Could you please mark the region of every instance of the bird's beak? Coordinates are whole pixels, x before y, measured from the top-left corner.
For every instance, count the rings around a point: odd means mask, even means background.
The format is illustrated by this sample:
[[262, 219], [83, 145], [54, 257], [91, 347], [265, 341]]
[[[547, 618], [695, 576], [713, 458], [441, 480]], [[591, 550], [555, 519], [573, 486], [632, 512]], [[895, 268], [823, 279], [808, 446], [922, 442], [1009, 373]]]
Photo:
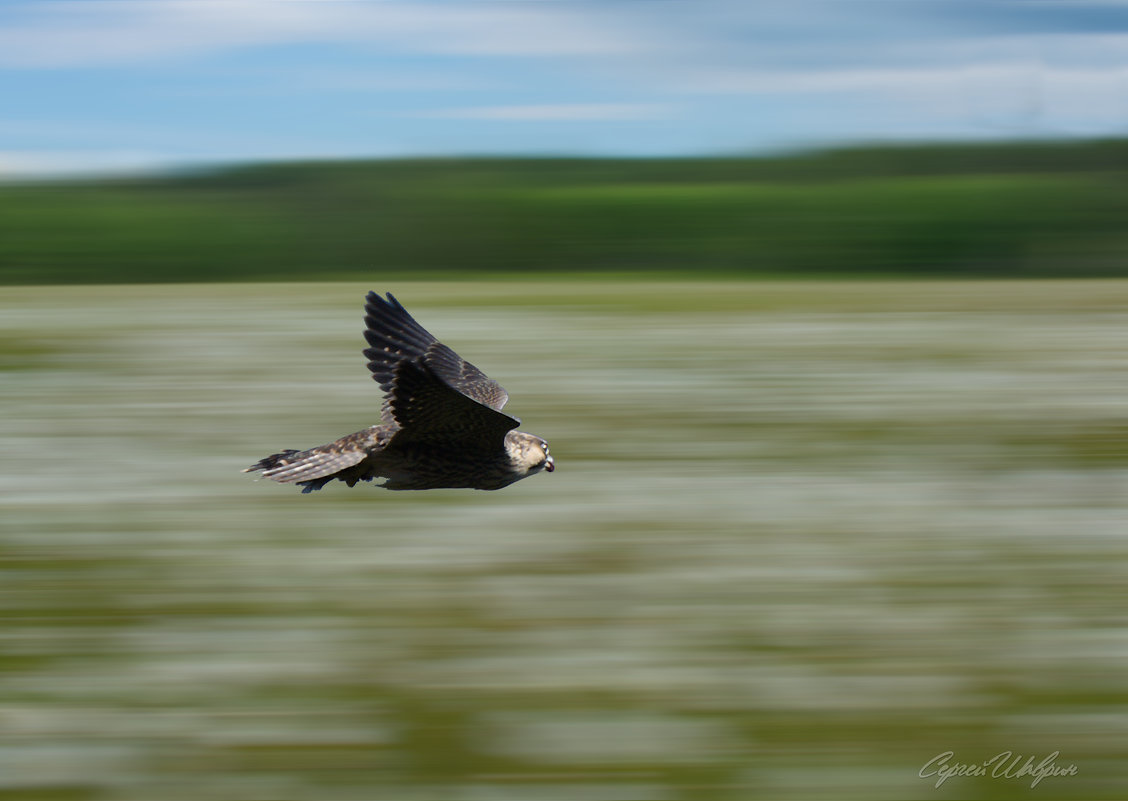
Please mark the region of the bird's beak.
[[544, 467], [545, 471], [549, 472], [553, 472], [555, 468], [554, 465], [554, 460], [552, 456], [547, 456], [545, 462]]

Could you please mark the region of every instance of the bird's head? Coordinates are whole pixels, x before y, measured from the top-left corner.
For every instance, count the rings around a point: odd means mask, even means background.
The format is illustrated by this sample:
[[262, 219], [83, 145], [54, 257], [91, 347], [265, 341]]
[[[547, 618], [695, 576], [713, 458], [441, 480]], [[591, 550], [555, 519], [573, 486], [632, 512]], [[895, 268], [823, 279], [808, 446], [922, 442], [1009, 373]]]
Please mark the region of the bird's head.
[[544, 470], [550, 472], [554, 471], [554, 461], [549, 451], [548, 443], [543, 439], [534, 435], [521, 432], [510, 432], [507, 437], [506, 444], [509, 455], [515, 469], [523, 474], [522, 478]]

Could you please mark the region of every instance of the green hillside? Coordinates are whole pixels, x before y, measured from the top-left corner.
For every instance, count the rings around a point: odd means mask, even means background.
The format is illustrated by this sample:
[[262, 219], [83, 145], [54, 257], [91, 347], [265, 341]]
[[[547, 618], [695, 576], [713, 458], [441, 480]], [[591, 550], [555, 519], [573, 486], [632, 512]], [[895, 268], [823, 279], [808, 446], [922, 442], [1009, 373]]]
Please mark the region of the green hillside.
[[331, 162], [247, 166], [151, 178], [0, 185], [0, 284], [362, 279], [378, 274], [414, 278], [498, 275], [641, 274], [751, 276], [1111, 276], [1128, 275], [1128, 140], [1107, 142], [859, 148], [770, 158], [712, 158], [668, 160], [584, 159], [492, 159]]

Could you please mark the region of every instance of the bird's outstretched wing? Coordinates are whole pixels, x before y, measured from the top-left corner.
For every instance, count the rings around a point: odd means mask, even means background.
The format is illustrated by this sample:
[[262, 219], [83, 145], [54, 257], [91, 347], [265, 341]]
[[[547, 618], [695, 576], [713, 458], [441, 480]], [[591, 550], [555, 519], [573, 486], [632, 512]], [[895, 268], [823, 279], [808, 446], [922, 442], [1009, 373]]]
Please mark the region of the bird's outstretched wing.
[[399, 441], [460, 440], [483, 446], [499, 447], [506, 432], [518, 426], [520, 420], [501, 412], [509, 397], [503, 387], [441, 343], [415, 320], [389, 292], [385, 298], [370, 291], [366, 297], [365, 338], [370, 347], [364, 350], [369, 369], [386, 395], [382, 415], [385, 423], [396, 422], [400, 427]]

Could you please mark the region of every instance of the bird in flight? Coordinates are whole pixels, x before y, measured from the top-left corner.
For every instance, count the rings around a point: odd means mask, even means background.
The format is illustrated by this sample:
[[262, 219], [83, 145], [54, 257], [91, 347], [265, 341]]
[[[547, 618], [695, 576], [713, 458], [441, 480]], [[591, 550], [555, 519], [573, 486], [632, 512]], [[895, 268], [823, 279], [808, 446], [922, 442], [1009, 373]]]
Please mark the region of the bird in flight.
[[537, 473], [554, 471], [554, 461], [544, 438], [515, 430], [521, 421], [501, 411], [508, 400], [508, 392], [427, 332], [389, 292], [385, 298], [369, 291], [365, 307], [367, 367], [384, 394], [380, 423], [327, 444], [302, 451], [286, 450], [265, 457], [242, 472], [257, 472], [277, 482], [299, 484], [307, 494], [338, 478], [352, 488], [359, 480], [386, 479], [380, 486], [394, 490], [457, 488], [496, 490]]

